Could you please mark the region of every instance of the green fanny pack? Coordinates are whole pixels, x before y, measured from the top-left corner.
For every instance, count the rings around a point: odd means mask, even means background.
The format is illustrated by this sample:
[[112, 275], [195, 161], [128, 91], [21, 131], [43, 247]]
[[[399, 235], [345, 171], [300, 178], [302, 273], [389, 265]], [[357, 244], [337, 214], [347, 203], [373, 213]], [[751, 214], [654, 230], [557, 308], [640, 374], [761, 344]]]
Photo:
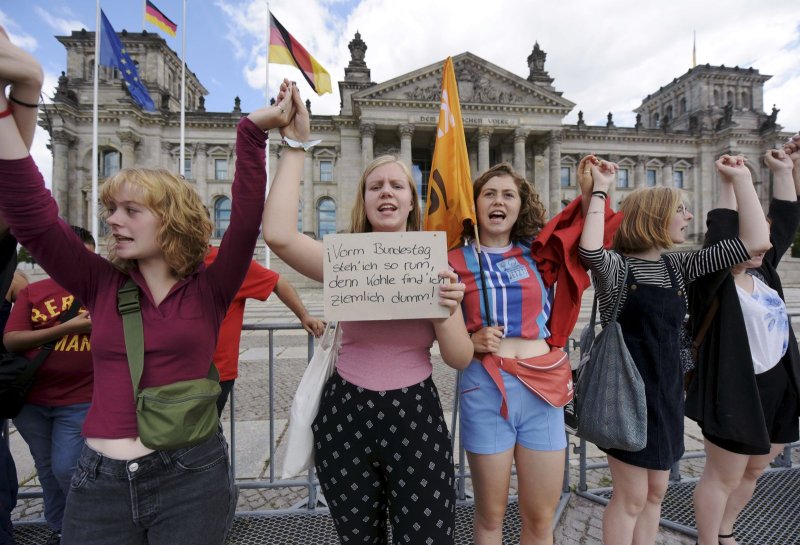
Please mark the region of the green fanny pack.
[[219, 419], [216, 402], [221, 391], [218, 372], [212, 361], [207, 378], [187, 380], [161, 386], [138, 389], [143, 370], [144, 350], [143, 330], [138, 286], [129, 278], [118, 291], [118, 309], [122, 317], [125, 342], [136, 404], [138, 434], [142, 442], [147, 447], [156, 450], [171, 450], [196, 444], [210, 438], [219, 429]]

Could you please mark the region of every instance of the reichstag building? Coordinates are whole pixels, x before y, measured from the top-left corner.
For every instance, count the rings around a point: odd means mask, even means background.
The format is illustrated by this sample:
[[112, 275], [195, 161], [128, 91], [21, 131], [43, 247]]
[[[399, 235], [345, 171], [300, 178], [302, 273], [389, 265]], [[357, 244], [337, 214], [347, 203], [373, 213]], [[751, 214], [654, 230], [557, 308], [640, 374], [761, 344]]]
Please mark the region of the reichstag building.
[[[580, 112], [576, 125], [562, 122], [577, 105], [563, 96], [545, 69], [546, 54], [536, 43], [527, 59], [530, 74], [524, 79], [467, 51], [454, 57], [472, 176], [501, 161], [510, 162], [534, 184], [551, 214], [577, 195], [576, 166], [581, 156], [591, 151], [620, 164], [615, 201], [634, 188], [662, 184], [685, 188], [696, 217], [702, 218], [713, 205], [716, 191], [714, 159], [723, 153], [741, 153], [755, 158], [790, 136], [776, 124], [777, 110], [765, 111], [762, 86], [770, 77], [753, 68], [698, 65], [641, 100], [634, 127], [616, 126], [610, 113], [604, 126], [586, 125]], [[351, 59], [339, 84], [341, 107], [339, 115], [312, 115], [312, 137], [323, 142], [306, 155], [299, 229], [315, 237], [347, 229], [354, 190], [364, 165], [379, 154], [392, 153], [411, 166], [424, 196], [434, 148], [443, 65], [440, 61], [384, 82], [374, 83], [366, 59], [367, 45], [357, 32], [349, 45]], [[114, 69], [100, 67], [99, 134], [99, 170], [101, 179], [129, 165], [178, 169], [180, 132], [180, 59], [158, 34], [123, 32], [119, 34], [159, 109], [156, 113], [145, 112], [133, 103]], [[40, 121], [50, 134], [53, 157], [53, 190], [63, 215], [71, 224], [88, 225], [90, 221], [94, 33], [83, 30], [58, 38], [67, 51], [67, 69], [61, 74], [51, 110]], [[196, 187], [212, 212], [216, 238], [223, 234], [230, 217], [230, 189], [235, 167], [235, 127], [242, 114], [238, 98], [227, 112], [206, 112], [203, 98], [208, 92], [195, 75], [187, 70], [186, 150], [182, 172]], [[769, 170], [758, 160], [749, 165], [764, 203], [769, 199]], [[692, 236], [699, 237], [704, 221], [694, 221]], [[272, 143], [270, 151], [273, 172], [279, 150]]]

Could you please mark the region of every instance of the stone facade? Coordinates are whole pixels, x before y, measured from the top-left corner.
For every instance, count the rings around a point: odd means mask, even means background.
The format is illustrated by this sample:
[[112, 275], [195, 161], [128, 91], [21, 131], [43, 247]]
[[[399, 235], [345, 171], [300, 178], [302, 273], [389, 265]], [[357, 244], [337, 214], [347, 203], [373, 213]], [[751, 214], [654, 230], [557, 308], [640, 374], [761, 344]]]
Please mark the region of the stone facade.
[[[531, 74], [525, 79], [467, 52], [454, 57], [472, 175], [504, 160], [531, 180], [551, 213], [577, 195], [575, 168], [581, 156], [591, 151], [620, 164], [615, 203], [634, 188], [657, 184], [683, 186], [696, 217], [703, 218], [716, 198], [714, 161], [721, 153], [742, 153], [754, 159], [790, 136], [776, 124], [777, 108], [767, 115], [763, 106], [763, 83], [770, 78], [751, 68], [698, 65], [643, 100], [634, 127], [617, 127], [610, 113], [604, 126], [588, 126], [581, 111], [574, 126], [562, 122], [575, 105], [558, 92], [545, 69], [546, 54], [536, 43], [527, 59]], [[355, 188], [365, 164], [380, 154], [395, 154], [412, 167], [424, 192], [432, 158], [438, 117], [443, 63], [438, 62], [382, 83], [372, 82], [366, 59], [367, 46], [358, 33], [349, 44], [351, 59], [339, 84], [342, 105], [338, 115], [312, 115], [312, 138], [323, 141], [306, 155], [298, 225], [313, 236], [347, 229]], [[180, 60], [155, 33], [120, 33], [160, 111], [145, 113], [131, 101], [114, 71], [101, 67], [99, 114], [100, 177], [130, 165], [179, 169], [180, 94]], [[64, 215], [70, 222], [88, 226], [91, 181], [93, 32], [81, 31], [57, 38], [67, 49], [67, 70], [62, 74], [54, 100], [58, 115], [42, 116], [42, 125], [50, 132], [53, 155], [53, 190]], [[230, 112], [206, 112], [203, 97], [208, 93], [193, 73], [187, 71], [186, 147], [183, 174], [195, 185], [213, 214], [219, 236], [224, 230], [230, 209], [230, 187], [234, 172], [235, 125], [242, 114], [237, 96]], [[769, 198], [769, 172], [760, 160], [752, 160], [749, 165], [764, 202]], [[274, 172], [279, 149], [270, 144], [270, 170]], [[694, 237], [702, 232], [704, 221], [693, 221]]]

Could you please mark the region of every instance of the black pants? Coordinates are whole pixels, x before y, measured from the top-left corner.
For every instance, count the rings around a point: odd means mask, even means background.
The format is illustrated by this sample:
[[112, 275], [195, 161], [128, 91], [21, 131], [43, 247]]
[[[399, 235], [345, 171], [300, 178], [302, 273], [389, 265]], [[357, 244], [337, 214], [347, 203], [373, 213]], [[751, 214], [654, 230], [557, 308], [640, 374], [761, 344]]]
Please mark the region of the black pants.
[[316, 467], [341, 543], [387, 543], [387, 512], [395, 543], [448, 545], [453, 543], [455, 523], [454, 469], [450, 435], [445, 422], [437, 390], [431, 378], [409, 387], [382, 392], [370, 391], [347, 382], [335, 373], [325, 387], [319, 412], [312, 426], [315, 440]]
[[0, 545], [13, 545], [13, 529], [11, 521], [11, 514], [16, 505], [18, 487], [16, 469], [14, 462], [6, 442], [6, 438], [1, 432], [5, 427], [6, 419], [0, 419]]

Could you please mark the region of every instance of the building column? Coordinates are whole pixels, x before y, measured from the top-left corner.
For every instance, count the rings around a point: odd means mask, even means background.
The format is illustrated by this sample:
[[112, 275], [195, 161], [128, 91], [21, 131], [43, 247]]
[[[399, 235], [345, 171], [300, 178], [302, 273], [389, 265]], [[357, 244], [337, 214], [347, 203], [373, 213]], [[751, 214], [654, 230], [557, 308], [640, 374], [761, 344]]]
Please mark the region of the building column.
[[364, 171], [369, 163], [374, 159], [374, 137], [376, 128], [374, 124], [370, 123], [366, 123], [359, 126], [361, 137], [362, 165], [361, 171]]
[[315, 206], [313, 200], [313, 158], [312, 153], [308, 152], [305, 155], [304, 163], [302, 189], [302, 232], [309, 234], [314, 234], [313, 215]]
[[172, 171], [172, 164], [171, 166], [172, 156], [171, 152], [172, 150], [172, 143], [167, 141], [161, 141], [161, 157], [160, 164], [161, 168]]
[[398, 127], [398, 132], [400, 136], [400, 159], [410, 170], [412, 166], [412, 138], [415, 127], [411, 124], [405, 124]]
[[547, 180], [548, 172], [546, 162], [546, 147], [541, 142], [534, 140], [531, 147], [533, 156], [532, 166], [533, 170], [529, 181], [533, 184], [541, 202], [544, 204], [549, 202], [548, 196], [549, 194], [549, 184]]
[[492, 129], [488, 127], [480, 127], [478, 130], [478, 172], [481, 174], [490, 168], [489, 146], [492, 133]]
[[[138, 135], [137, 135], [131, 131], [121, 131], [117, 133], [117, 135], [121, 143], [122, 151], [122, 159], [121, 168], [129, 168], [136, 165], [135, 154], [135, 149], [141, 140]], [[183, 165], [180, 165], [179, 170], [179, 174], [182, 174]]]
[[674, 187], [673, 170], [674, 164], [677, 158], [673, 157], [666, 157], [662, 169], [662, 184], [666, 187]]
[[560, 168], [561, 164], [561, 151], [562, 133], [559, 131], [554, 131], [550, 133], [549, 146], [549, 198], [548, 215], [551, 217], [556, 214], [561, 210]]
[[60, 212], [62, 216], [68, 219], [71, 224], [82, 225], [83, 223], [77, 215], [78, 210], [71, 210], [69, 199], [70, 193], [80, 193], [78, 190], [70, 191], [68, 174], [69, 172], [69, 149], [77, 141], [75, 137], [62, 130], [56, 130], [51, 132], [51, 141], [53, 152], [52, 193], [56, 200]]
[[203, 202], [208, 206], [210, 206], [208, 191], [208, 168], [207, 143], [197, 143], [195, 146], [195, 158], [192, 164], [192, 174], [195, 180], [197, 188]]
[[478, 169], [478, 155], [477, 144], [474, 138], [469, 138], [467, 142], [468, 157], [471, 175], [473, 182], [481, 173]]
[[647, 156], [641, 155], [636, 157], [637, 159], [634, 167], [634, 171], [633, 188], [639, 188], [646, 186], [646, 167]]
[[526, 178], [526, 143], [528, 132], [526, 129], [521, 128], [517, 128], [514, 133], [514, 151], [513, 168], [518, 174], [524, 178]]

